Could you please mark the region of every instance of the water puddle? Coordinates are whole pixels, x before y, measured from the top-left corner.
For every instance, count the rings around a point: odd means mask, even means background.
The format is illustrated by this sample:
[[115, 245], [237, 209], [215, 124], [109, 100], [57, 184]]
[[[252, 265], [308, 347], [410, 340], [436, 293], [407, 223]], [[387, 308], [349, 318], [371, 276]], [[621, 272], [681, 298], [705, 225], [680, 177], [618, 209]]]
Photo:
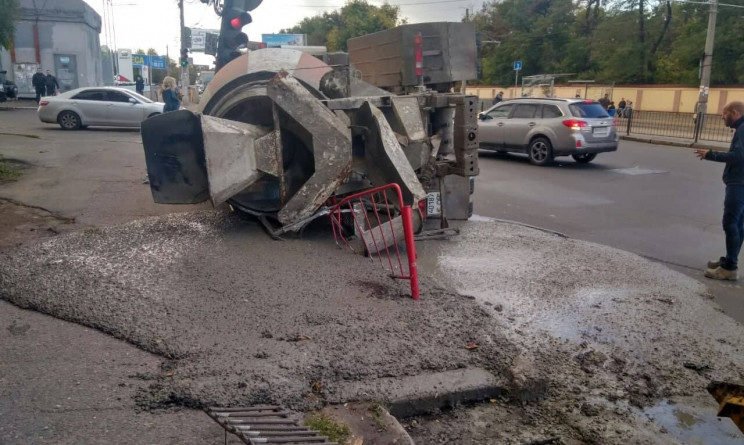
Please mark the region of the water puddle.
[[663, 401], [645, 410], [644, 414], [658, 425], [666, 429], [667, 433], [684, 444], [693, 445], [741, 445], [744, 441], [744, 437], [731, 419], [724, 417], [716, 417], [716, 404], [695, 407], [685, 404], [674, 404], [667, 401]]

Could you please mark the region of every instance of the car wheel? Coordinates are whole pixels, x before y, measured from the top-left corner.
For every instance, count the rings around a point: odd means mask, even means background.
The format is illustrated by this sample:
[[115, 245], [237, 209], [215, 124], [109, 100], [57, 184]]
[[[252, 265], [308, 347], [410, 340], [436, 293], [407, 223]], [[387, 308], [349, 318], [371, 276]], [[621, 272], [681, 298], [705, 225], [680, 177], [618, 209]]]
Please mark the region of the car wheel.
[[528, 154], [530, 162], [535, 165], [543, 166], [552, 163], [553, 159], [553, 152], [551, 143], [547, 138], [541, 137], [537, 137], [530, 142], [528, 149]]
[[67, 130], [76, 130], [82, 127], [81, 121], [79, 116], [75, 112], [69, 111], [64, 111], [59, 114], [58, 118], [58, 122], [62, 129]]
[[597, 157], [596, 153], [589, 153], [585, 154], [578, 154], [572, 155], [573, 159], [578, 163], [582, 164], [586, 164], [589, 163]]

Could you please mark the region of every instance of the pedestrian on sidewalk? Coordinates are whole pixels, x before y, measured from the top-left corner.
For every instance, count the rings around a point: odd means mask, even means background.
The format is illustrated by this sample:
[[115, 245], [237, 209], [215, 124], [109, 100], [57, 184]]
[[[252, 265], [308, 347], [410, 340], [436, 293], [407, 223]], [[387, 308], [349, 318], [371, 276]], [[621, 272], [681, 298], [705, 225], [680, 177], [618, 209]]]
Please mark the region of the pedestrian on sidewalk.
[[32, 86], [34, 87], [36, 94], [36, 102], [39, 103], [41, 97], [46, 96], [46, 77], [42, 72], [42, 68], [37, 68], [37, 72], [32, 76]]
[[45, 78], [46, 96], [52, 96], [56, 95], [59, 89], [59, 85], [56, 77], [52, 74], [50, 70], [47, 70]]
[[137, 93], [141, 95], [144, 95], [144, 81], [142, 77], [138, 75], [136, 78], [135, 83], [135, 88]]
[[503, 91], [499, 91], [499, 93], [494, 97], [492, 101], [492, 105], [496, 105], [497, 104], [503, 100]]
[[728, 152], [700, 149], [695, 150], [695, 154], [701, 159], [726, 163], [722, 177], [725, 184], [725, 197], [722, 224], [726, 240], [726, 256], [708, 263], [708, 268], [705, 273], [705, 277], [721, 280], [737, 280], [738, 256], [741, 250], [744, 239], [744, 102], [734, 101], [725, 106], [722, 113], [722, 117], [726, 126], [735, 129], [734, 135]]
[[166, 102], [162, 113], [173, 111], [177, 111], [180, 107], [180, 102], [176, 88], [176, 80], [172, 77], [168, 76], [163, 79], [162, 92], [163, 101]]

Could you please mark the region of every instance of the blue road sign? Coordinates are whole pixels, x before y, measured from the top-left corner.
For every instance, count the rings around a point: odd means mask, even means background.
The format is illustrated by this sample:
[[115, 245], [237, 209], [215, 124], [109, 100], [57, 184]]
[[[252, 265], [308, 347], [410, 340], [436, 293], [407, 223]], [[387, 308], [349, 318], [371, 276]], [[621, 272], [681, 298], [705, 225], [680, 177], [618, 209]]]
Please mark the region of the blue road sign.
[[522, 61], [520, 60], [515, 60], [513, 64], [513, 69], [517, 71], [521, 70], [522, 68]]

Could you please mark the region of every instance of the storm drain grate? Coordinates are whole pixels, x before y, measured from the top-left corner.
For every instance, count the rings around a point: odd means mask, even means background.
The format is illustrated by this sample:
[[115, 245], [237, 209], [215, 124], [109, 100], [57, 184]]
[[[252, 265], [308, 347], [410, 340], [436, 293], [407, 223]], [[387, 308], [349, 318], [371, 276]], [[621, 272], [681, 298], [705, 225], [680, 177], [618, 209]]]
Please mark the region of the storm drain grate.
[[227, 432], [232, 433], [245, 443], [249, 445], [266, 444], [317, 445], [337, 445], [315, 431], [300, 425], [297, 421], [290, 418], [288, 412], [278, 406], [263, 405], [248, 407], [231, 407], [227, 408], [211, 407], [205, 410], [209, 416], [225, 429], [225, 442], [227, 442]]

